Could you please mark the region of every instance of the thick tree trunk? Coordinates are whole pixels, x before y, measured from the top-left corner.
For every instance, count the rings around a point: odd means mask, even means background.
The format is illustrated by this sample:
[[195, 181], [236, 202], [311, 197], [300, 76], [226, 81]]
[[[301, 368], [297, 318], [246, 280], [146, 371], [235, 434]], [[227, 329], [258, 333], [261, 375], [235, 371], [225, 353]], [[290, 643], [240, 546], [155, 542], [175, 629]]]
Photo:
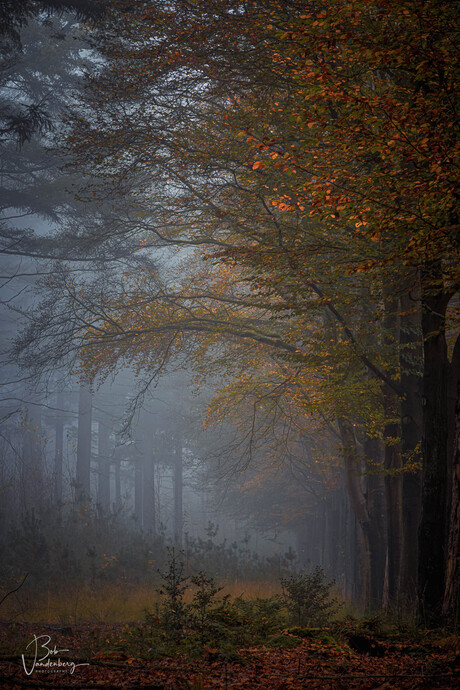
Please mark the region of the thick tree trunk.
[[382, 475], [376, 472], [381, 456], [381, 443], [377, 438], [365, 440], [364, 449], [365, 455], [369, 462], [367, 466], [367, 502], [370, 521], [369, 531], [370, 561], [371, 574], [370, 581], [370, 600], [371, 608], [376, 609], [382, 606], [383, 591], [385, 571], [387, 545], [386, 532], [385, 499], [384, 479]]
[[76, 501], [90, 501], [90, 495], [91, 457], [92, 430], [92, 395], [90, 390], [85, 384], [81, 384], [79, 391], [78, 424], [77, 447], [76, 480]]
[[[422, 445], [423, 469], [422, 514], [419, 537], [419, 579], [418, 584], [420, 613], [425, 622], [430, 625], [439, 621], [445, 585], [446, 527], [447, 440], [448, 434], [448, 408], [447, 399], [449, 367], [445, 334], [445, 315], [448, 299], [441, 286], [441, 271], [439, 266], [433, 263], [422, 276], [422, 328], [424, 345], [423, 402], [423, 426]], [[436, 278], [439, 282], [439, 287], [434, 287]]]
[[451, 489], [452, 493], [450, 521], [447, 555], [446, 580], [442, 614], [445, 622], [458, 628], [460, 621], [460, 375], [458, 363], [460, 356], [460, 337], [458, 338], [452, 360], [452, 372], [457, 391], [456, 402], [454, 410], [454, 428], [452, 448], [452, 480]]
[[339, 562], [339, 550], [342, 545], [340, 542], [340, 529], [341, 521], [340, 517], [341, 507], [341, 492], [337, 490], [326, 494], [324, 501], [325, 512], [328, 516], [328, 529], [325, 535], [325, 568], [335, 580], [339, 581], [343, 571], [340, 567]]
[[359, 563], [360, 585], [360, 597], [362, 605], [366, 609], [370, 608], [371, 556], [369, 535], [370, 529], [370, 520], [365, 497], [362, 490], [356, 447], [356, 442], [353, 429], [347, 419], [340, 418], [338, 422], [343, 445], [343, 449], [345, 468], [346, 485], [352, 508], [360, 529], [359, 538]]
[[421, 452], [422, 424], [422, 383], [421, 372], [422, 362], [420, 301], [417, 289], [412, 293], [408, 293], [401, 298], [400, 356], [401, 374], [401, 386], [403, 393], [401, 404], [401, 447], [403, 466], [409, 468], [403, 475], [403, 554], [401, 566], [401, 594], [406, 605], [415, 602], [417, 590], [418, 550], [418, 533], [421, 515], [422, 475], [418, 463]]

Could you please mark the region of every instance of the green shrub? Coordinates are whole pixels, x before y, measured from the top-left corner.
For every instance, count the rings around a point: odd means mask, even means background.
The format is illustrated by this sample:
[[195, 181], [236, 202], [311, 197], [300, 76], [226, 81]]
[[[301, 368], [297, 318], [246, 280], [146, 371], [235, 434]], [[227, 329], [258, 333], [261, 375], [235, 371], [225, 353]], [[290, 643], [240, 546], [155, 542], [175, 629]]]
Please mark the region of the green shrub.
[[197, 588], [190, 606], [191, 620], [191, 624], [198, 629], [201, 639], [204, 642], [211, 630], [212, 624], [212, 608], [215, 603], [215, 598], [219, 592], [224, 588], [217, 585], [213, 577], [208, 577], [201, 570], [198, 575], [191, 576], [190, 580]]
[[163, 582], [162, 586], [158, 591], [160, 595], [164, 597], [164, 602], [161, 611], [161, 621], [163, 629], [172, 636], [172, 638], [176, 643], [182, 638], [187, 619], [188, 608], [184, 601], [184, 595], [189, 581], [189, 577], [184, 575], [184, 562], [178, 557], [184, 554], [180, 551], [178, 556], [174, 547], [167, 549], [168, 554], [166, 568], [164, 571], [158, 571], [159, 575]]
[[339, 608], [338, 600], [332, 596], [332, 589], [335, 583], [327, 580], [322, 568], [318, 567], [312, 572], [301, 571], [280, 579], [283, 592], [282, 597], [285, 605], [290, 612], [297, 626], [319, 626], [327, 624]]

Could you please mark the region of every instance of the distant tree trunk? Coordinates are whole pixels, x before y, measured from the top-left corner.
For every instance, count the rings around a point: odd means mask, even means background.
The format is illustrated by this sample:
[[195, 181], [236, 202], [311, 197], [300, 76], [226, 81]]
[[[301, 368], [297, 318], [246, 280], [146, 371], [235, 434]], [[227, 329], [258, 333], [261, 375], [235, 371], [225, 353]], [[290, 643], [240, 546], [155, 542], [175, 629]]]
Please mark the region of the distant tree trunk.
[[118, 509], [121, 504], [121, 461], [117, 460], [115, 463], [115, 509]]
[[319, 521], [317, 533], [320, 537], [319, 552], [319, 565], [324, 569], [326, 566], [326, 559], [327, 545], [329, 533], [330, 521], [330, 517], [325, 500], [319, 504], [318, 509], [317, 518]]
[[295, 530], [296, 542], [296, 549], [300, 567], [305, 567], [308, 562], [306, 547], [306, 526], [305, 521], [298, 525]]
[[427, 624], [432, 624], [440, 621], [441, 609], [445, 586], [446, 531], [446, 498], [448, 418], [448, 385], [449, 367], [445, 334], [445, 314], [449, 299], [442, 288], [442, 273], [440, 264], [434, 260], [431, 265], [426, 266], [422, 275], [422, 327], [424, 346], [423, 399], [423, 434], [422, 439], [423, 473], [422, 514], [419, 537], [419, 580], [418, 584], [420, 613]]
[[76, 497], [77, 501], [90, 501], [90, 496], [91, 451], [92, 431], [92, 395], [90, 390], [85, 384], [81, 384], [79, 391], [78, 424], [77, 449], [76, 482]]
[[155, 533], [156, 529], [155, 518], [155, 487], [154, 464], [154, 451], [146, 448], [144, 457], [143, 474], [143, 529]]
[[98, 426], [98, 500], [101, 507], [106, 511], [110, 506], [110, 428], [100, 420]]
[[371, 572], [370, 561], [371, 557], [369, 536], [370, 528], [370, 520], [365, 498], [362, 489], [358, 463], [358, 457], [356, 449], [356, 442], [353, 429], [347, 419], [340, 418], [338, 422], [343, 445], [343, 452], [344, 456], [346, 484], [352, 508], [360, 528], [359, 543], [360, 600], [367, 610], [370, 604], [370, 584]]
[[183, 512], [183, 466], [182, 439], [180, 433], [175, 437], [174, 468], [174, 539], [177, 544], [182, 544]]
[[460, 620], [460, 374], [459, 370], [460, 348], [460, 336], [457, 341], [452, 360], [452, 372], [457, 388], [456, 404], [454, 410], [454, 430], [452, 448], [452, 494], [447, 556], [446, 581], [442, 612], [444, 621], [458, 628]]
[[[64, 420], [59, 411], [55, 421], [55, 460], [54, 483], [54, 498], [57, 505], [61, 504], [62, 500], [63, 478], [63, 459], [64, 437]], [[59, 410], [63, 409], [63, 397], [60, 392], [57, 396], [56, 405]]]
[[385, 493], [383, 476], [378, 473], [378, 464], [381, 457], [381, 442], [375, 438], [365, 440], [364, 447], [365, 456], [370, 462], [367, 467], [369, 473], [366, 478], [367, 482], [367, 502], [370, 521], [369, 532], [370, 560], [371, 575], [370, 580], [370, 604], [372, 609], [380, 608], [382, 604], [387, 545], [385, 505]]
[[134, 471], [134, 513], [139, 525], [143, 527], [143, 457], [141, 456], [135, 458]]
[[422, 379], [417, 370], [422, 363], [420, 300], [416, 290], [413, 294], [406, 293], [401, 299], [400, 357], [401, 373], [401, 386], [403, 393], [401, 404], [401, 447], [403, 466], [412, 468], [403, 474], [402, 498], [403, 514], [403, 544], [401, 570], [401, 593], [407, 605], [416, 600], [417, 586], [418, 554], [418, 533], [421, 515], [422, 477], [421, 470], [416, 467], [421, 451], [422, 423]]
[[343, 588], [343, 595], [346, 600], [355, 599], [355, 580], [356, 562], [358, 557], [357, 553], [355, 533], [356, 520], [348, 493], [348, 491], [344, 491], [342, 498], [342, 521], [340, 539], [343, 546], [342, 554], [341, 552], [344, 577]]
[[25, 428], [23, 452], [23, 460], [21, 466], [22, 507], [25, 512], [32, 510], [38, 506], [43, 497], [44, 490], [43, 481], [43, 472], [42, 461], [43, 449], [40, 443], [41, 433], [41, 417], [38, 406], [32, 405], [27, 408], [25, 419]]

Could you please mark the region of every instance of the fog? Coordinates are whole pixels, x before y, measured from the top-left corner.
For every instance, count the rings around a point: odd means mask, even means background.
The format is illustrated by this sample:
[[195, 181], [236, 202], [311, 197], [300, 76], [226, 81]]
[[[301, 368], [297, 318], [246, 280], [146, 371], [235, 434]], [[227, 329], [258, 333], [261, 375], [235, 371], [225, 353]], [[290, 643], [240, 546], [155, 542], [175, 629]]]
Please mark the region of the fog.
[[[91, 601], [106, 591], [155, 591], [166, 566], [178, 553], [188, 574], [198, 572], [246, 591], [251, 585], [279, 592], [284, 577], [320, 577], [342, 602], [359, 612], [417, 610], [427, 623], [453, 613], [458, 567], [458, 449], [455, 419], [459, 370], [457, 235], [449, 231], [456, 217], [452, 183], [438, 175], [439, 160], [417, 159], [431, 136], [418, 121], [424, 112], [445, 113], [430, 103], [435, 86], [409, 88], [396, 70], [360, 72], [345, 45], [350, 93], [361, 94], [350, 109], [337, 55], [318, 37], [325, 61], [303, 63], [304, 29], [261, 26], [263, 12], [243, 4], [260, 33], [248, 33], [232, 3], [214, 14], [191, 3], [115, 3], [110, 13], [103, 2], [34, 2], [6, 13], [0, 29], [0, 292], [0, 581], [11, 620], [45, 615], [38, 601], [50, 592], [89, 592]], [[281, 25], [307, 21], [296, 4], [292, 18], [276, 7]], [[376, 114], [387, 106], [393, 89], [394, 111], [382, 124]], [[434, 150], [451, 151], [448, 115], [444, 138]], [[412, 99], [424, 97], [429, 103], [413, 109]], [[407, 154], [401, 131], [414, 140]], [[415, 121], [392, 122], [396, 112]], [[73, 615], [90, 619], [94, 609]], [[112, 618], [127, 618], [118, 608]]]

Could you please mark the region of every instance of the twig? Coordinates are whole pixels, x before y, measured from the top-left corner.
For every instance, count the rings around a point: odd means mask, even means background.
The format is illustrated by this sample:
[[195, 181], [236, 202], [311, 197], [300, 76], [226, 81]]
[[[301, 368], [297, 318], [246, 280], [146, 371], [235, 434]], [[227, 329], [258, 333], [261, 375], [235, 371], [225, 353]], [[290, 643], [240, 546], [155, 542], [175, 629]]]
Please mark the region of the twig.
[[28, 576], [29, 573], [27, 573], [19, 585], [14, 589], [6, 593], [0, 601], [0, 606], [7, 597], [16, 592], [20, 589], [26, 580]]

